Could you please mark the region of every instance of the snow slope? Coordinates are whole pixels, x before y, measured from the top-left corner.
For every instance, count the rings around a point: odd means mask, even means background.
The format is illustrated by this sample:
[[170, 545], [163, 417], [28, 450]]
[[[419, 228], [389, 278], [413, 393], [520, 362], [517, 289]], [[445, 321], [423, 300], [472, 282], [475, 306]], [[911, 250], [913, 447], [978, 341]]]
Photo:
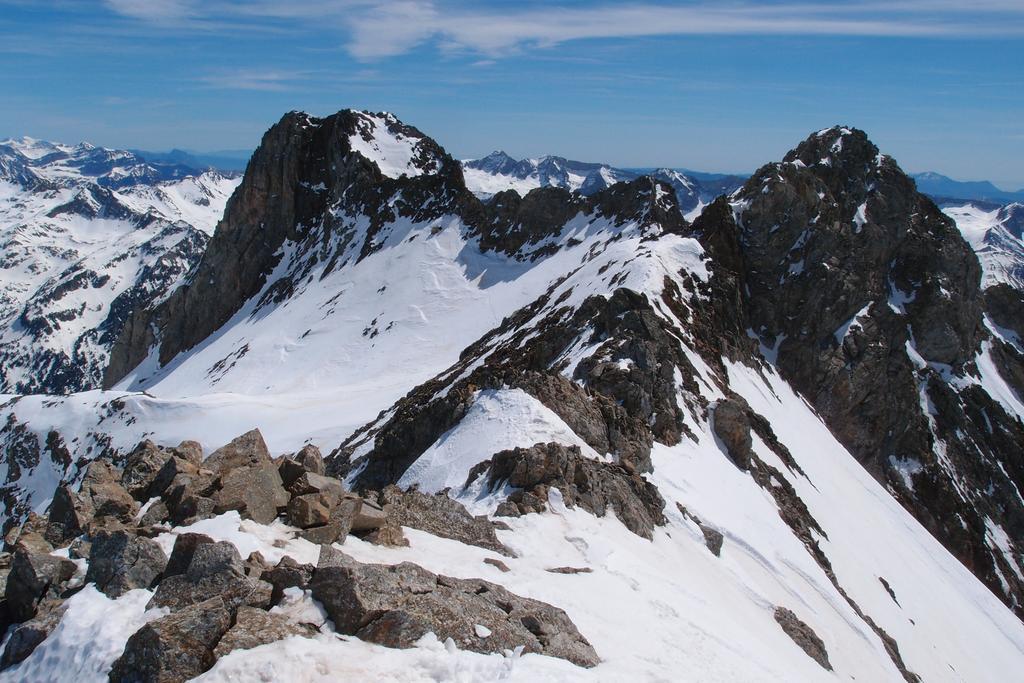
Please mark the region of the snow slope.
[[946, 205], [942, 207], [944, 212], [955, 221], [965, 239], [974, 249], [983, 267], [983, 288], [1000, 283], [1005, 283], [1024, 290], [1024, 243], [1021, 232], [1024, 215], [1024, 205], [1017, 203], [995, 208], [984, 208], [972, 203], [960, 205]]

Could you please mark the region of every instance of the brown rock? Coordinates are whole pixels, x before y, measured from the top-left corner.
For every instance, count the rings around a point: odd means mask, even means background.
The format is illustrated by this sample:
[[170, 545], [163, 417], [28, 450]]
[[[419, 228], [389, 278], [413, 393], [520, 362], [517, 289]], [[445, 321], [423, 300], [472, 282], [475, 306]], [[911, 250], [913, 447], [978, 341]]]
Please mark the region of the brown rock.
[[213, 654], [218, 659], [235, 650], [250, 649], [295, 635], [309, 637], [318, 633], [312, 626], [295, 624], [282, 615], [269, 613], [261, 609], [243, 606], [239, 608], [234, 625], [224, 635], [217, 644]]

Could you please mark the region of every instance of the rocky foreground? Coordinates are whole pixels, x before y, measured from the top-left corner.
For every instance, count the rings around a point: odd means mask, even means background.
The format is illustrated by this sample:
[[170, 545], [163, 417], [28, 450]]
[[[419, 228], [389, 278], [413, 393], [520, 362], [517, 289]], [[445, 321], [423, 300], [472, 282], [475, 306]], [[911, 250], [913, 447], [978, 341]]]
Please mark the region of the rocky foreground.
[[[155, 590], [148, 607], [162, 608], [167, 614], [148, 623], [132, 635], [110, 673], [110, 681], [182, 681], [202, 673], [232, 650], [250, 648], [290, 636], [312, 635], [326, 629], [391, 647], [410, 647], [429, 631], [463, 649], [481, 652], [518, 651], [544, 653], [588, 668], [599, 661], [598, 655], [562, 610], [512, 593], [493, 583], [439, 576], [411, 563], [388, 566], [356, 562], [338, 548], [351, 533], [377, 544], [406, 544], [400, 524], [424, 528], [509, 555], [486, 518], [474, 518], [450, 498], [389, 489], [376, 496], [361, 497], [345, 490], [339, 480], [324, 476], [323, 460], [314, 446], [273, 461], [259, 432], [254, 429], [204, 459], [194, 441], [166, 450], [144, 441], [127, 457], [120, 471], [103, 460], [90, 463], [79, 493], [65, 484], [57, 488], [47, 518], [35, 516], [7, 536], [4, 563], [3, 627], [15, 624], [0, 661], [4, 669], [23, 661], [59, 625], [66, 600], [89, 583], [113, 599], [138, 588]], [[268, 523], [281, 515], [301, 537], [321, 545], [318, 565], [300, 564], [287, 556], [271, 567], [258, 552], [242, 559], [234, 545], [195, 532], [176, 535], [169, 557], [155, 538], [175, 525], [186, 526], [232, 509], [255, 522]], [[325, 623], [298, 623], [271, 611], [294, 589], [305, 592], [324, 607]]]

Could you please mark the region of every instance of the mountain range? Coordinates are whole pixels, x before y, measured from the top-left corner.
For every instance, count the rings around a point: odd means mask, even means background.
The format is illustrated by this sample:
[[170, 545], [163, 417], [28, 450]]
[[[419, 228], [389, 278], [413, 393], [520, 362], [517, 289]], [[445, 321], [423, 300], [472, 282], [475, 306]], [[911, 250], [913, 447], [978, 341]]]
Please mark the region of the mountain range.
[[550, 157], [517, 161], [500, 152], [462, 163], [425, 133], [389, 114], [345, 110], [325, 118], [290, 112], [266, 132], [241, 178], [176, 170], [131, 154], [20, 140], [0, 147], [5, 239], [4, 401], [0, 408], [6, 577], [2, 674], [26, 681], [75, 672], [84, 680], [294, 680], [315, 675], [344, 679], [589, 680], [1009, 680], [1024, 662], [1024, 299], [1020, 204], [936, 203], [859, 129], [839, 126], [817, 131], [747, 178], [630, 171]]

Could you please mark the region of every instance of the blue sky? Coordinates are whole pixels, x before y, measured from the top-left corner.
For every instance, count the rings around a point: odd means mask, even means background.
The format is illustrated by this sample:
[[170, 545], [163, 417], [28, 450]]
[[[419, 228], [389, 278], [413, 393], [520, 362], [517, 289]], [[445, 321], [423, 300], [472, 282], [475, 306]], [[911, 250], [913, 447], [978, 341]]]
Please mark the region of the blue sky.
[[680, 166], [709, 171], [748, 171], [781, 155], [812, 131], [836, 123], [859, 126], [909, 171], [936, 170], [960, 179], [990, 179], [1013, 190], [1024, 186], [1024, 0], [892, 0], [888, 2], [629, 2], [535, 1], [475, 3], [440, 0], [306, 0], [298, 3], [263, 0], [0, 0], [0, 137], [25, 135], [74, 142], [82, 139], [113, 147], [213, 149], [254, 148], [264, 130], [288, 110], [301, 109], [322, 115], [347, 107], [391, 111], [430, 135], [457, 156], [472, 158], [499, 147], [516, 157], [549, 153], [628, 166]]

